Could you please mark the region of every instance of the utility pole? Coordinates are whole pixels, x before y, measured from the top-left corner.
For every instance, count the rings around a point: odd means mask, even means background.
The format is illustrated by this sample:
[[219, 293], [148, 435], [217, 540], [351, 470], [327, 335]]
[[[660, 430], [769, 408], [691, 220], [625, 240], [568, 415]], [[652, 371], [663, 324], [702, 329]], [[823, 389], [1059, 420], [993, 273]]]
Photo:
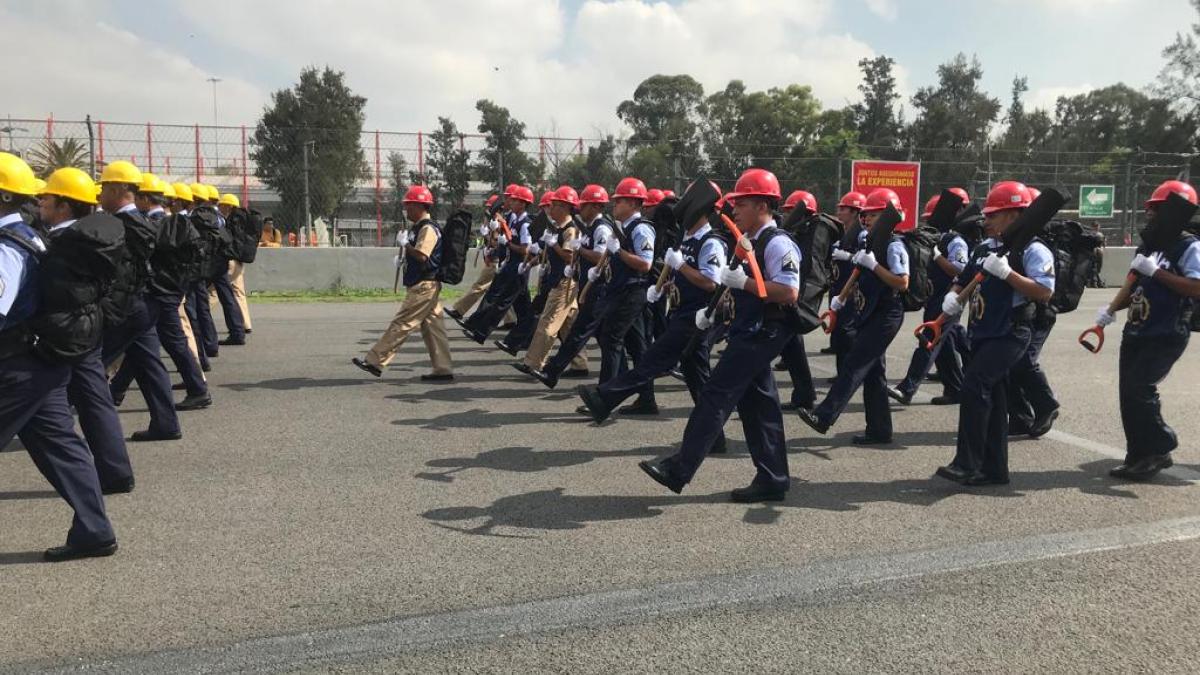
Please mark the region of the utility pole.
[[[217, 103], [217, 83], [222, 82], [221, 78], [211, 77], [205, 81], [212, 83], [213, 95], [213, 113], [214, 127], [218, 124]], [[214, 136], [213, 140], [214, 150], [213, 165], [214, 173], [218, 166], [218, 144], [216, 136], [217, 134], [216, 129], [214, 128]]]
[[303, 189], [304, 211], [304, 226], [302, 230], [302, 238], [308, 235], [311, 230], [312, 224], [310, 200], [309, 169], [309, 158], [310, 146], [315, 145], [315, 141], [305, 141], [303, 144]]

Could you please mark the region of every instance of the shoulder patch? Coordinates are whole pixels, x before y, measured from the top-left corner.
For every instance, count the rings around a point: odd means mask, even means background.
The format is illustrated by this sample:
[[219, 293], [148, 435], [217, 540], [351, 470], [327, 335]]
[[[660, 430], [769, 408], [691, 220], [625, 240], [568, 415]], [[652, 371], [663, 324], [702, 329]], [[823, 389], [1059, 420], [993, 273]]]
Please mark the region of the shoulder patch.
[[782, 271], [792, 273], [799, 273], [799, 268], [795, 259], [790, 253], [783, 261], [781, 267]]
[[712, 266], [716, 266], [720, 264], [720, 260], [719, 260], [717, 255], [713, 254], [707, 259], [706, 264]]
[[654, 249], [653, 244], [647, 241], [642, 244], [640, 251], [653, 251]]

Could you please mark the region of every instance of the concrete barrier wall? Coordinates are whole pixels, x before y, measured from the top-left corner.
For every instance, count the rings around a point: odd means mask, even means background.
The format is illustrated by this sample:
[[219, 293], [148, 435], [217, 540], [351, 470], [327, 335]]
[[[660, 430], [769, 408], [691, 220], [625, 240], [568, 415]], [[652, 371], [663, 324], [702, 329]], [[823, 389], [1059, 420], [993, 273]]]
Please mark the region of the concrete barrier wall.
[[[249, 291], [279, 291], [326, 290], [337, 287], [369, 289], [392, 289], [395, 272], [392, 260], [396, 253], [396, 248], [355, 248], [298, 248], [260, 249], [254, 264], [248, 265], [245, 274]], [[1134, 254], [1133, 247], [1113, 247], [1105, 249], [1103, 271], [1103, 278], [1108, 286], [1120, 286]], [[477, 276], [476, 257], [473, 249], [468, 256], [468, 266], [463, 283], [452, 288], [467, 288]]]

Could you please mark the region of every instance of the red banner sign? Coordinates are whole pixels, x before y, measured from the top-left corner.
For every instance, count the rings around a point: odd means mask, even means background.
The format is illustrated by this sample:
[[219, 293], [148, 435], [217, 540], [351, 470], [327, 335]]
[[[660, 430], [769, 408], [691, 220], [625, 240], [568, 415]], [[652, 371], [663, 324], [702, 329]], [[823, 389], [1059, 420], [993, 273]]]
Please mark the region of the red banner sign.
[[879, 188], [890, 188], [899, 196], [904, 213], [905, 219], [896, 229], [900, 231], [907, 231], [915, 228], [922, 209], [919, 192], [920, 186], [920, 163], [876, 160], [856, 160], [852, 162], [851, 189], [866, 195]]

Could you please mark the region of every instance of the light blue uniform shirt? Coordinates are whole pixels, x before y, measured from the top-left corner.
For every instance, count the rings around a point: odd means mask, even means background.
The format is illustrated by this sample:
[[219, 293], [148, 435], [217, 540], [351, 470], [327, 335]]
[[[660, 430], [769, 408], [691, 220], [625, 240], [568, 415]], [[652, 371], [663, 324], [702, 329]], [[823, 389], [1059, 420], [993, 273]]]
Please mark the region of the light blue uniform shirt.
[[[764, 259], [765, 267], [762, 271], [765, 280], [789, 286], [800, 289], [800, 271], [802, 256], [800, 249], [790, 236], [775, 236], [769, 242], [764, 252]], [[771, 221], [757, 231], [755, 239], [769, 229], [776, 227], [775, 221]]]
[[[654, 229], [650, 224], [643, 222], [635, 226], [631, 236], [631, 245], [633, 254], [648, 262], [653, 262], [654, 256], [655, 238], [656, 234]], [[630, 223], [641, 218], [641, 213], [637, 212], [620, 224], [623, 232], [624, 232]]]

